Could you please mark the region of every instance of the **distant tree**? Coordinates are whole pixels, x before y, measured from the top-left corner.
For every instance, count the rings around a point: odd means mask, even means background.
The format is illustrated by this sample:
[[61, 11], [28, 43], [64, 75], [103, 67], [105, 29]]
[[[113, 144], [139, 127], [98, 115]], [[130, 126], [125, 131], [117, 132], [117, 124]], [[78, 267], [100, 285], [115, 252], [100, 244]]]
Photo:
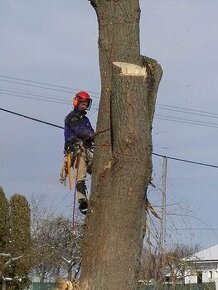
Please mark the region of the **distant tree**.
[[165, 264], [169, 271], [171, 278], [172, 282], [175, 284], [179, 276], [184, 282], [185, 274], [185, 269], [187, 269], [187, 266], [194, 266], [189, 264], [191, 263], [186, 261], [184, 258], [188, 258], [192, 255], [200, 250], [200, 244], [190, 245], [185, 245], [175, 244], [172, 249], [167, 252], [165, 256]]
[[22, 289], [29, 285], [29, 280], [28, 276], [31, 266], [30, 256], [31, 242], [31, 237], [30, 228], [31, 224], [30, 211], [29, 203], [27, 201], [25, 197], [19, 194], [14, 194], [10, 200], [10, 235], [9, 252], [13, 257], [18, 256], [22, 256], [22, 258], [16, 260], [10, 268], [10, 277], [14, 278], [14, 284], [12, 289]]
[[8, 258], [7, 253], [8, 255], [8, 251], [7, 247], [9, 242], [9, 203], [1, 186], [0, 188], [0, 286], [2, 283], [3, 290], [4, 288], [6, 289], [5, 281], [3, 279], [6, 273], [7, 265]]
[[35, 232], [40, 228], [43, 221], [48, 219], [51, 220], [55, 217], [56, 213], [55, 214], [55, 210], [51, 205], [51, 207], [46, 204], [46, 201], [45, 196], [39, 195], [32, 195], [30, 200], [31, 216], [31, 232], [34, 237]]
[[177, 243], [173, 245], [172, 249], [169, 250], [167, 254], [168, 255], [173, 256], [175, 260], [180, 261], [182, 257], [183, 258], [187, 258], [189, 257], [200, 250], [200, 248], [201, 248], [199, 243], [193, 245], [179, 244]]
[[67, 274], [69, 280], [74, 279], [74, 270], [76, 270], [80, 262], [80, 250], [82, 226], [78, 220], [76, 224], [74, 229], [71, 220], [62, 216], [56, 216], [53, 210], [48, 208], [44, 207], [42, 199], [33, 197], [31, 202], [32, 228], [34, 266], [32, 270], [33, 274], [39, 278], [42, 283], [48, 277], [58, 278], [56, 277]]
[[30, 226], [30, 210], [29, 205], [25, 197], [19, 194], [13, 195], [9, 203], [5, 196], [4, 191], [0, 187], [0, 278], [2, 278], [2, 286], [5, 290], [7, 282], [7, 289], [22, 289], [29, 285], [29, 280], [28, 276], [30, 268], [30, 249], [31, 245]]
[[[165, 275], [168, 274], [170, 280], [175, 284], [178, 280], [180, 276], [180, 280], [184, 280], [185, 270], [189, 264], [184, 258], [188, 258], [193, 254], [199, 251], [201, 245], [197, 244], [193, 245], [178, 244], [174, 244], [171, 249], [170, 249], [165, 252], [163, 251], [160, 258], [160, 255], [148, 248], [144, 249], [142, 257], [142, 265], [141, 270], [140, 277], [145, 283], [151, 280], [155, 283], [158, 284], [162, 283], [165, 279]], [[159, 264], [161, 261], [161, 265]]]
[[55, 269], [57, 269], [57, 273], [59, 273], [59, 268], [56, 264], [55, 260], [53, 255], [51, 255], [52, 251], [52, 246], [48, 242], [46, 238], [50, 221], [54, 219], [55, 214], [53, 209], [45, 206], [45, 198], [42, 196], [35, 195], [31, 197], [30, 205], [31, 207], [31, 231], [33, 243], [32, 248], [33, 266], [31, 270], [31, 274], [39, 278], [41, 283], [43, 283], [45, 279], [53, 275]]
[[58, 216], [50, 223], [49, 228], [49, 233], [48, 237], [50, 241], [53, 248], [53, 252], [57, 252], [59, 255], [59, 261], [62, 260], [62, 268], [67, 272], [67, 276], [68, 280], [74, 280], [75, 271], [74, 271], [79, 264], [81, 260], [81, 253], [80, 251], [82, 239], [82, 231], [83, 231], [82, 227], [81, 222], [77, 221], [73, 229], [72, 220], [66, 218], [62, 216]]
[[1, 186], [0, 189], [0, 252], [2, 253], [6, 253], [7, 251], [7, 245], [9, 241], [9, 203]]

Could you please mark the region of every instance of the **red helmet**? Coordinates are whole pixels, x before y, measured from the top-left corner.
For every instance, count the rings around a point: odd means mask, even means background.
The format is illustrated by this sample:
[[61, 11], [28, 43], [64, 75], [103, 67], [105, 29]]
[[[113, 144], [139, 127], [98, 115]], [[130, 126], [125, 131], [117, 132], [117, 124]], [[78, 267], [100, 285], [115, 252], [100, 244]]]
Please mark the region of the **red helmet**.
[[90, 97], [90, 96], [87, 92], [83, 91], [79, 91], [81, 92], [78, 92], [75, 96], [73, 100], [73, 106], [76, 107], [81, 103], [79, 102], [86, 102], [88, 103], [87, 110], [89, 110], [91, 108], [92, 100]]

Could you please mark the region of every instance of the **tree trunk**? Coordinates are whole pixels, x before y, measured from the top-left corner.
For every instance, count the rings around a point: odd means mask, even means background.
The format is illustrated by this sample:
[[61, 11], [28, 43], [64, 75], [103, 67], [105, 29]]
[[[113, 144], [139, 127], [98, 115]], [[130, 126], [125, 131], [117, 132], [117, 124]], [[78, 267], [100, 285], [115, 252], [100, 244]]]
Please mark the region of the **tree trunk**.
[[7, 290], [7, 285], [5, 280], [3, 278], [2, 280], [2, 290]]
[[128, 1], [124, 0], [96, 0], [91, 2], [97, 14], [99, 26], [99, 49], [101, 80], [102, 89], [97, 126], [97, 132], [107, 129], [107, 131], [98, 135], [95, 140], [95, 147], [91, 195], [85, 231], [80, 287], [84, 290], [121, 290], [136, 289], [137, 284], [145, 224], [146, 215], [145, 208], [145, 197], [148, 184], [151, 179], [152, 167], [151, 159], [152, 149], [152, 142], [151, 133], [157, 88], [162, 74], [161, 67], [153, 60], [140, 56], [139, 31], [139, 21], [140, 15], [139, 0]]

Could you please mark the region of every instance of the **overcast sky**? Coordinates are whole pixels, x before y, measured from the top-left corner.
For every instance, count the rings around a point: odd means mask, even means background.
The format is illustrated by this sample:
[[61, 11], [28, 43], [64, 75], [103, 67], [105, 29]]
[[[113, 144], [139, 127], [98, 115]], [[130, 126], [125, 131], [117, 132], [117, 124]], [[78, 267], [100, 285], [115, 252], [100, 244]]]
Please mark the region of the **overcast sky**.
[[[0, 107], [62, 126], [65, 116], [71, 109], [71, 100], [77, 90], [87, 90], [92, 94], [93, 106], [88, 115], [95, 127], [98, 107], [100, 87], [97, 44], [98, 30], [95, 12], [87, 0], [51, 0], [0, 0]], [[218, 42], [217, 38], [218, 24], [217, 16], [218, 2], [214, 0], [207, 1], [199, 0], [155, 0], [151, 1], [143, 0], [141, 4], [141, 54], [154, 58], [162, 65], [164, 73], [159, 89], [153, 132], [154, 153], [191, 161], [195, 161], [212, 165], [218, 165], [217, 145], [218, 141], [218, 109], [217, 92]], [[9, 198], [16, 191], [23, 194], [29, 199], [32, 194], [43, 194], [57, 210], [70, 214], [72, 206], [72, 194], [63, 186], [59, 184], [59, 172], [63, 159], [63, 130], [38, 123], [0, 111], [0, 184]], [[218, 203], [218, 168], [209, 167], [168, 159], [167, 186], [167, 227], [171, 240], [187, 243], [200, 243], [202, 248], [218, 243], [217, 207]], [[155, 205], [161, 205], [161, 175], [162, 159], [154, 155], [154, 171], [153, 176], [156, 189], [149, 189], [149, 197]]]

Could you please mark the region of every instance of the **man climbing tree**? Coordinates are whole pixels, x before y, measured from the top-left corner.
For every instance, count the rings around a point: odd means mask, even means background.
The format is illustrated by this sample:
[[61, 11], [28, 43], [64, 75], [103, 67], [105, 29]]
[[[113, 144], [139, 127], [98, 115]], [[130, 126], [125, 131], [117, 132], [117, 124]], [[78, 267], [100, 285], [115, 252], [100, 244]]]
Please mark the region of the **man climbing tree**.
[[136, 289], [137, 284], [146, 218], [145, 204], [147, 187], [151, 179], [152, 167], [151, 157], [152, 151], [152, 141], [151, 132], [157, 92], [162, 73], [160, 65], [154, 60], [140, 55], [139, 26], [140, 13], [139, 0], [92, 0], [90, 2], [96, 12], [99, 26], [99, 38], [98, 42], [101, 80], [101, 95], [96, 132], [105, 132], [95, 136], [95, 146], [91, 195], [85, 233], [81, 276], [79, 285], [82, 290], [98, 290], [128, 290]]
[[91, 168], [92, 158], [92, 146], [94, 139], [95, 134], [93, 129], [89, 120], [86, 116], [86, 111], [90, 109], [91, 107], [92, 100], [87, 92], [83, 91], [79, 91], [76, 95], [73, 100], [73, 105], [74, 109], [66, 116], [65, 121], [64, 133], [65, 139], [65, 154], [71, 154], [71, 165], [76, 172], [76, 188], [78, 201], [79, 205], [79, 209], [82, 214], [86, 214], [88, 206], [87, 192], [86, 183], [86, 174], [87, 172], [91, 173], [89, 169]]

